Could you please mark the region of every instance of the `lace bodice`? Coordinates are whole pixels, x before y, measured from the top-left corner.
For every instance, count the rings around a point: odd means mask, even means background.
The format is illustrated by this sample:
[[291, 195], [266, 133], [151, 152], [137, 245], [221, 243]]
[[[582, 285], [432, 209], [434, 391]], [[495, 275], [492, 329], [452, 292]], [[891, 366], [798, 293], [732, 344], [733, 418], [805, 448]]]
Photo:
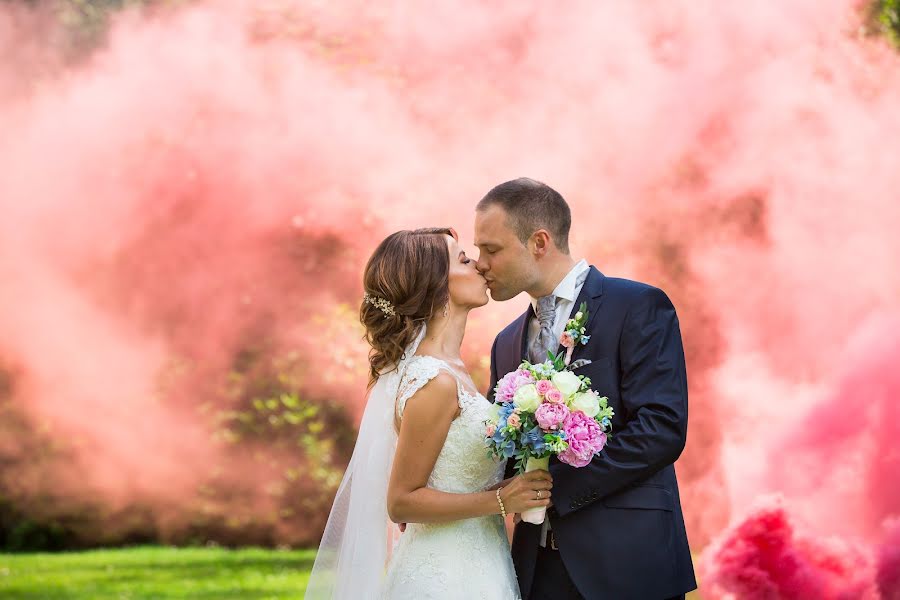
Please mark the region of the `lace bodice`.
[[[498, 514], [446, 523], [410, 523], [394, 551], [388, 569], [383, 598], [408, 600], [468, 598], [498, 600], [512, 600], [520, 598], [504, 523]], [[458, 376], [447, 363], [434, 357], [422, 355], [411, 358], [399, 384], [396, 406], [397, 417], [401, 420], [407, 401], [442, 370], [452, 374], [457, 382], [457, 399], [461, 411], [452, 423], [427, 484], [430, 488], [451, 493], [470, 493], [483, 491], [503, 480], [504, 462], [490, 457], [486, 446], [484, 421], [488, 418], [491, 404], [483, 395], [469, 391], [461, 384]]]
[[[504, 468], [502, 463], [489, 457], [485, 439], [485, 424], [491, 404], [484, 396], [467, 391], [457, 379], [457, 401], [461, 410], [459, 416], [452, 422], [445, 442], [432, 471], [428, 484], [431, 488], [453, 493], [469, 493], [485, 490], [502, 480]], [[398, 418], [402, 419], [402, 413], [408, 400], [442, 370], [458, 377], [444, 361], [430, 356], [414, 356], [402, 378], [398, 392], [397, 405]]]

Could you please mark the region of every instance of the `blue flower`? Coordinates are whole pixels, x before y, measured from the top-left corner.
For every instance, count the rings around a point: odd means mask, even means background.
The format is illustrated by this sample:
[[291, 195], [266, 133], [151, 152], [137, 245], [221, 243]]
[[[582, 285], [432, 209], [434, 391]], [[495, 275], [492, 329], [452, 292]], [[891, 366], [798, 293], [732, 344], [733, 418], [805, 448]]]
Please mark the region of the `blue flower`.
[[499, 446], [504, 442], [505, 438], [502, 432], [502, 426], [505, 426], [505, 419], [500, 426], [498, 425], [492, 437], [494, 443]]
[[540, 427], [536, 426], [534, 428], [523, 434], [523, 444], [532, 448], [537, 454], [543, 451], [546, 444], [543, 438], [544, 434]]
[[503, 457], [508, 459], [515, 455], [516, 451], [516, 446], [514, 440], [506, 440], [501, 444], [499, 449]]

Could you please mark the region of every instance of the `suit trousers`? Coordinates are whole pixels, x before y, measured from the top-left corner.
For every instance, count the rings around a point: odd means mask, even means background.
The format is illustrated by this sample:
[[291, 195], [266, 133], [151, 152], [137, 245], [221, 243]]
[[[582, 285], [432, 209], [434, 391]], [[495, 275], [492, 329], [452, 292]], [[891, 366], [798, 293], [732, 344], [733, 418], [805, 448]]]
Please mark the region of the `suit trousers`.
[[[586, 600], [572, 581], [561, 558], [559, 551], [548, 548], [539, 547], [533, 582], [529, 596], [527, 600]], [[685, 600], [685, 595], [683, 594], [666, 600]]]
[[552, 550], [548, 544], [547, 548], [539, 547], [533, 580], [528, 600], [585, 600], [571, 579], [558, 550]]

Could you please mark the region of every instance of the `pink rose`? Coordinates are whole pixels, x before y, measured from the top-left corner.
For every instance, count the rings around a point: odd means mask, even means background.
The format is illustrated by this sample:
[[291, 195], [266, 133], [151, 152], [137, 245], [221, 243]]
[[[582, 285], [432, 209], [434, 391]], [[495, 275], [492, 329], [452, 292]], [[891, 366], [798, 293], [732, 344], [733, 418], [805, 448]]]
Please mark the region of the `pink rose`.
[[541, 380], [536, 383], [536, 387], [539, 394], [543, 396], [550, 390], [554, 388], [552, 384], [549, 380]]
[[496, 425], [492, 424], [488, 424], [486, 427], [486, 435], [487, 437], [491, 437], [495, 434], [496, 430]]
[[572, 335], [568, 331], [564, 331], [560, 337], [560, 344], [565, 347], [570, 349], [575, 347], [575, 341]]
[[545, 398], [549, 403], [560, 404], [564, 404], [565, 400], [560, 390], [554, 387], [550, 387], [552, 388], [545, 394]]
[[540, 405], [536, 411], [535, 416], [539, 426], [545, 430], [553, 430], [558, 429], [560, 425], [564, 423], [569, 415], [569, 411], [565, 404], [547, 402]]
[[574, 467], [583, 467], [590, 463], [594, 455], [602, 450], [605, 445], [607, 437], [595, 419], [588, 417], [581, 411], [573, 411], [568, 415], [563, 425], [563, 429], [566, 434], [566, 440], [569, 445], [567, 449], [559, 455], [559, 460]]
[[521, 426], [521, 422], [519, 414], [514, 412], [507, 417], [507, 425], [516, 429], [517, 429]]

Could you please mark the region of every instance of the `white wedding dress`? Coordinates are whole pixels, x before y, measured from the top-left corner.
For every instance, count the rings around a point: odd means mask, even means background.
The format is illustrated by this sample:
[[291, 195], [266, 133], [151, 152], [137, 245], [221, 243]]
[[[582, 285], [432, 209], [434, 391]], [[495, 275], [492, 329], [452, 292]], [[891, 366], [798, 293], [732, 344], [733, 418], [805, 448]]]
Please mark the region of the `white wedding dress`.
[[[498, 514], [444, 523], [410, 523], [394, 548], [388, 566], [381, 597], [390, 600], [460, 599], [514, 600], [520, 597], [503, 518]], [[463, 494], [483, 491], [503, 480], [505, 462], [490, 458], [485, 443], [485, 425], [491, 404], [483, 395], [468, 390], [456, 372], [445, 362], [434, 357], [417, 355], [410, 358], [399, 383], [396, 404], [397, 415], [400, 420], [407, 401], [442, 370], [450, 373], [457, 380], [460, 414], [452, 423], [428, 481], [428, 487], [445, 492]]]

